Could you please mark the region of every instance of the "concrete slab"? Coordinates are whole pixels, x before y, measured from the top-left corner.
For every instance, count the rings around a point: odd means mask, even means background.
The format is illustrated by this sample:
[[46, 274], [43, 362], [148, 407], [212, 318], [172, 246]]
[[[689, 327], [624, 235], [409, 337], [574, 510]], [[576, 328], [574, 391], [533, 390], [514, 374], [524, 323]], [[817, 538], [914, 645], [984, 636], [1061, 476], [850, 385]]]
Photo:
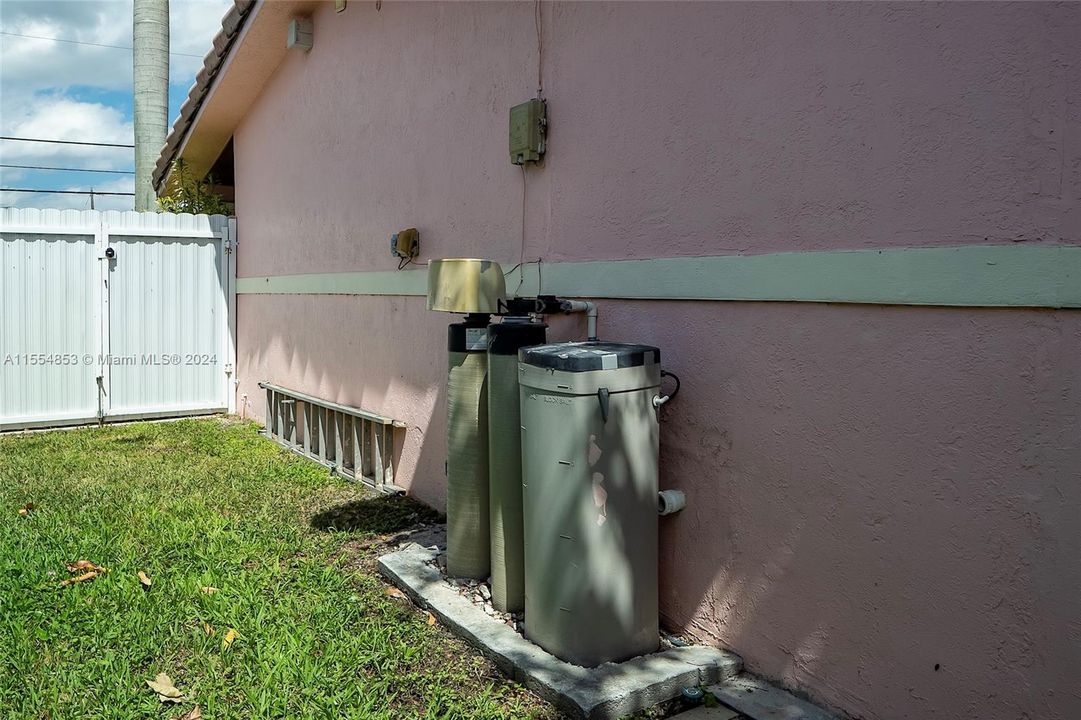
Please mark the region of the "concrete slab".
[[431, 563], [439, 551], [414, 544], [380, 558], [378, 563], [381, 573], [410, 597], [417, 605], [430, 611], [443, 625], [475, 646], [509, 676], [522, 683], [569, 716], [591, 720], [613, 720], [633, 714], [678, 696], [684, 687], [714, 684], [730, 680], [742, 671], [742, 660], [732, 652], [705, 646], [678, 647], [620, 663], [609, 663], [596, 668], [584, 668], [561, 661], [523, 637], [506, 624], [489, 616], [450, 586]]
[[788, 692], [776, 687], [761, 679], [749, 674], [744, 674], [718, 684], [707, 687], [706, 691], [713, 694], [719, 701], [754, 720], [839, 720], [836, 716]]

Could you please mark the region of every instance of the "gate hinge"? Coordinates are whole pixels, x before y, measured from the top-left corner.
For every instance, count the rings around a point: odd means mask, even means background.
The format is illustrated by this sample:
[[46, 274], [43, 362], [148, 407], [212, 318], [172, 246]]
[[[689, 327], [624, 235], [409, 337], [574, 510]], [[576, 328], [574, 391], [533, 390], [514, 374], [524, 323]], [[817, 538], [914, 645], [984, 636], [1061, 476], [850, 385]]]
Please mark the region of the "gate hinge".
[[232, 254], [234, 250], [234, 242], [230, 240], [226, 240], [224, 244], [225, 254]]
[[233, 368], [234, 369], [232, 364], [226, 364], [225, 367], [225, 373], [230, 376], [233, 372]]

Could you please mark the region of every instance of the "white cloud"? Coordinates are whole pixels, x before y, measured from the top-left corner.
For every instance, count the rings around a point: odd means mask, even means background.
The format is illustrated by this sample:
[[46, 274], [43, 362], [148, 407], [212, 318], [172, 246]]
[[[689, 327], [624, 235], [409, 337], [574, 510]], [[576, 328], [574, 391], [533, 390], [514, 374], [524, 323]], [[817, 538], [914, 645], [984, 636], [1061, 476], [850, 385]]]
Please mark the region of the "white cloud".
[[[19, 137], [36, 137], [52, 139], [123, 144], [132, 143], [133, 126], [120, 109], [103, 104], [76, 101], [58, 91], [35, 97], [15, 107], [12, 114], [5, 113], [4, 134]], [[9, 142], [3, 148], [4, 162], [15, 164], [46, 164], [62, 162], [68, 166], [107, 169], [121, 169], [131, 164], [131, 150], [105, 147]]]
[[[8, 33], [78, 41], [89, 45], [0, 34], [0, 131], [5, 135], [122, 143], [134, 141], [130, 114], [132, 78], [132, 51], [97, 45], [132, 46], [132, 0], [0, 0], [0, 29]], [[232, 0], [171, 0], [170, 9], [171, 58], [170, 63], [171, 93], [186, 93]], [[37, 144], [3, 141], [0, 145], [0, 157], [4, 163], [107, 169], [131, 168], [132, 150], [126, 149]], [[85, 196], [24, 195], [2, 198], [2, 204], [44, 207], [85, 207]], [[4, 186], [27, 175], [22, 170], [0, 169], [0, 181]], [[98, 181], [88, 174], [71, 177], [87, 186]], [[116, 198], [102, 203], [101, 207], [119, 202], [131, 207], [131, 198]]]
[[[132, 45], [132, 4], [130, 0], [73, 0], [57, 2], [36, 0], [0, 0], [0, 22], [5, 32], [37, 37], [0, 36], [0, 59], [5, 89], [60, 88], [81, 85], [117, 90], [130, 90], [132, 83], [132, 59], [130, 50], [98, 46], [105, 45], [128, 47]], [[170, 74], [172, 82], [188, 85], [199, 68], [225, 13], [232, 4], [231, 0], [173, 0], [170, 5]], [[39, 39], [43, 37], [97, 44], [87, 45]]]
[[[0, 37], [4, 93], [82, 85], [111, 89], [120, 89], [132, 86], [131, 52], [112, 48], [6, 35]], [[0, 21], [5, 32], [102, 44], [131, 46], [130, 22], [127, 28], [116, 19], [130, 16], [130, 4], [123, 2], [25, 2], [13, 0], [3, 0], [0, 4]]]

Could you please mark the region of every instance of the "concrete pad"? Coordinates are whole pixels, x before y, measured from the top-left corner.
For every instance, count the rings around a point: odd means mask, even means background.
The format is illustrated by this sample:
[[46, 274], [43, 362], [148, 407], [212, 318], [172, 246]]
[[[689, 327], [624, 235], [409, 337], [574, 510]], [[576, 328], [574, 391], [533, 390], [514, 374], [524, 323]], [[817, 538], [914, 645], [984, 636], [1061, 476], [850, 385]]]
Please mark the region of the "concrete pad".
[[839, 720], [836, 716], [788, 692], [773, 686], [761, 679], [749, 674], [744, 674], [718, 684], [707, 687], [706, 691], [713, 694], [719, 701], [754, 720]]
[[584, 668], [561, 661], [526, 639], [504, 623], [489, 616], [450, 586], [430, 563], [437, 557], [437, 551], [414, 544], [380, 558], [378, 564], [381, 573], [410, 597], [417, 605], [430, 611], [443, 625], [475, 646], [510, 677], [523, 684], [568, 715], [589, 720], [613, 720], [630, 715], [676, 697], [684, 687], [706, 685], [728, 681], [742, 671], [742, 660], [732, 652], [705, 646], [679, 647], [617, 663], [610, 663], [594, 668]]

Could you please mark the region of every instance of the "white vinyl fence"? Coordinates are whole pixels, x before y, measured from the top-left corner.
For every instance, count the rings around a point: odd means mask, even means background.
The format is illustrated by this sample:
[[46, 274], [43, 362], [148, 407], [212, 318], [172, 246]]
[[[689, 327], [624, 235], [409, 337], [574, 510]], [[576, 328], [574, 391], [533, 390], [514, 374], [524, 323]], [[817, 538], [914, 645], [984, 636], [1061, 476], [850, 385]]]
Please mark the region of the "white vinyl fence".
[[153, 213], [18, 209], [0, 209], [0, 430], [80, 424], [101, 421], [191, 415], [234, 410], [235, 319], [235, 222], [223, 216]]

